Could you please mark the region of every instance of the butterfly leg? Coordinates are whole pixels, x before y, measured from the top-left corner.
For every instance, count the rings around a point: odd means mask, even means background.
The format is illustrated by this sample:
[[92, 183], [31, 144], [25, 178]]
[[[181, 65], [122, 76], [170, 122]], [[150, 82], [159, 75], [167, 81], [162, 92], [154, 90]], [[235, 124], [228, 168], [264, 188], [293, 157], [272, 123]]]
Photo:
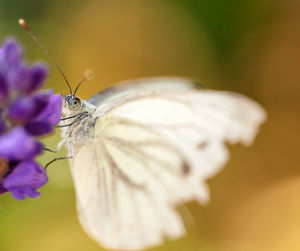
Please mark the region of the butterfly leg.
[[[47, 169], [48, 166], [56, 161], [61, 160], [70, 159], [74, 157], [73, 150], [73, 148], [70, 144], [69, 147], [71, 154], [70, 156], [67, 156], [55, 158], [46, 164], [44, 168]], [[58, 145], [56, 152], [58, 152], [62, 146], [64, 143], [65, 145], [65, 140], [62, 140]]]
[[88, 115], [88, 113], [87, 112], [83, 112], [81, 113], [80, 113], [71, 117], [65, 118], [66, 119], [75, 118], [75, 120], [68, 124], [65, 124], [56, 126], [57, 128], [61, 128], [71, 126], [79, 122], [83, 119], [87, 117]]
[[46, 151], [53, 153], [58, 153], [58, 150], [54, 150], [44, 147], [43, 149]]
[[68, 120], [74, 118], [78, 117], [79, 115], [79, 117], [83, 115], [83, 114], [87, 114], [87, 112], [81, 112], [83, 113], [79, 113], [75, 115], [69, 117], [61, 118], [60, 121]]
[[58, 153], [64, 144], [66, 144], [66, 139], [63, 139], [58, 143], [57, 148], [58, 149], [54, 150], [50, 149], [46, 147], [44, 147], [44, 150], [52, 153]]
[[70, 159], [74, 157], [72, 156], [64, 156], [66, 157], [61, 157], [55, 158], [51, 161], [46, 164], [44, 168], [47, 169], [48, 166], [54, 162], [59, 160]]

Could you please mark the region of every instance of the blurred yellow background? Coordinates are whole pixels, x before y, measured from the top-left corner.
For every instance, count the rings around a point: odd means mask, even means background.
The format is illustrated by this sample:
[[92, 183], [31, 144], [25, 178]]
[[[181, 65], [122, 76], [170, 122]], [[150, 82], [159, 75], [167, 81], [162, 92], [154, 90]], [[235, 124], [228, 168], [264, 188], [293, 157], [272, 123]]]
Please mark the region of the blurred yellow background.
[[[86, 69], [91, 68], [95, 71], [96, 77], [82, 86], [77, 95], [86, 98], [118, 81], [140, 77], [170, 75], [183, 76], [199, 79], [208, 88], [230, 90], [246, 94], [261, 103], [270, 115], [252, 147], [247, 148], [239, 145], [230, 146], [231, 158], [222, 172], [208, 181], [211, 192], [211, 201], [208, 206], [202, 207], [194, 203], [186, 205], [194, 218], [195, 226], [189, 227], [187, 236], [175, 241], [168, 241], [162, 246], [150, 250], [249, 251], [300, 251], [300, 202], [298, 198], [300, 191], [300, 126], [300, 2], [296, 0], [250, 0], [246, 1], [232, 0], [130, 0], [69, 0], [65, 1], [55, 0], [0, 0], [0, 39], [10, 36], [18, 38], [24, 46], [26, 59], [30, 62], [47, 59], [40, 49], [17, 24], [18, 18], [24, 17], [75, 86]], [[41, 189], [42, 195], [39, 199], [28, 199], [16, 202], [9, 194], [0, 197], [0, 251], [82, 251], [92, 251], [103, 250], [84, 233], [76, 218], [74, 192], [67, 161], [54, 163], [48, 170], [49, 183]], [[58, 72], [49, 64], [52, 68], [45, 88], [53, 88], [55, 92], [66, 93], [68, 89]], [[43, 140], [48, 147], [54, 148], [59, 139], [59, 131], [54, 135]], [[55, 157], [52, 153], [47, 153], [39, 158], [43, 165]]]

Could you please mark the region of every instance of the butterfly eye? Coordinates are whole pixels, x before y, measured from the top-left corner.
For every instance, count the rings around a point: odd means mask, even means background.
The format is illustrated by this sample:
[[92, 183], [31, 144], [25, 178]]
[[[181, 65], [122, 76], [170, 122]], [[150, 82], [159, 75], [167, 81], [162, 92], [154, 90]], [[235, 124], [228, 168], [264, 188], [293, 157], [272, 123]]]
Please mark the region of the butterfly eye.
[[79, 109], [81, 106], [81, 100], [79, 98], [75, 97], [71, 99], [71, 101], [70, 99], [68, 103], [69, 109], [74, 111], [75, 110]]

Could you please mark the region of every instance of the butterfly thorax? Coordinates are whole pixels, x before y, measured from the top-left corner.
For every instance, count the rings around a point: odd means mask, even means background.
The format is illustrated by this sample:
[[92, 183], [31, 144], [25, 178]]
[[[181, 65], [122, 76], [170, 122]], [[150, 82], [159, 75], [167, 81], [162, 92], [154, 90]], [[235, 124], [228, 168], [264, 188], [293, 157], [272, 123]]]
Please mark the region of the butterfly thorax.
[[94, 115], [96, 108], [95, 106], [85, 101], [80, 100], [81, 107], [75, 110], [70, 109], [68, 102], [65, 97], [63, 104], [63, 108], [62, 111], [63, 115], [62, 126], [62, 135], [65, 140], [70, 144], [79, 146], [85, 144], [93, 138], [95, 121]]

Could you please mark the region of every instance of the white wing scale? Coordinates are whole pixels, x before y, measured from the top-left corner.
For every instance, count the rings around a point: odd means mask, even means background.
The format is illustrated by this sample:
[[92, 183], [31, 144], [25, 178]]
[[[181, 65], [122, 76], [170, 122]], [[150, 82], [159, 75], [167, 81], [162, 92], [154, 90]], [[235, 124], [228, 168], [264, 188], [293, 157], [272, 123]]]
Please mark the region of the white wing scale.
[[98, 119], [95, 126], [95, 136], [94, 140], [76, 151], [77, 153], [71, 163], [77, 198], [77, 205], [80, 221], [87, 232], [97, 241], [110, 248], [129, 249], [140, 249], [161, 244], [165, 237], [177, 238], [185, 234], [185, 227], [175, 207], [179, 203], [195, 199], [200, 203], [205, 203], [209, 198], [205, 180], [213, 175], [222, 168], [229, 156], [225, 142], [250, 144], [258, 131], [258, 126], [265, 120], [265, 113], [259, 105], [244, 96], [226, 92], [203, 90], [168, 91], [164, 89], [141, 91], [123, 97], [102, 105], [97, 109]]

